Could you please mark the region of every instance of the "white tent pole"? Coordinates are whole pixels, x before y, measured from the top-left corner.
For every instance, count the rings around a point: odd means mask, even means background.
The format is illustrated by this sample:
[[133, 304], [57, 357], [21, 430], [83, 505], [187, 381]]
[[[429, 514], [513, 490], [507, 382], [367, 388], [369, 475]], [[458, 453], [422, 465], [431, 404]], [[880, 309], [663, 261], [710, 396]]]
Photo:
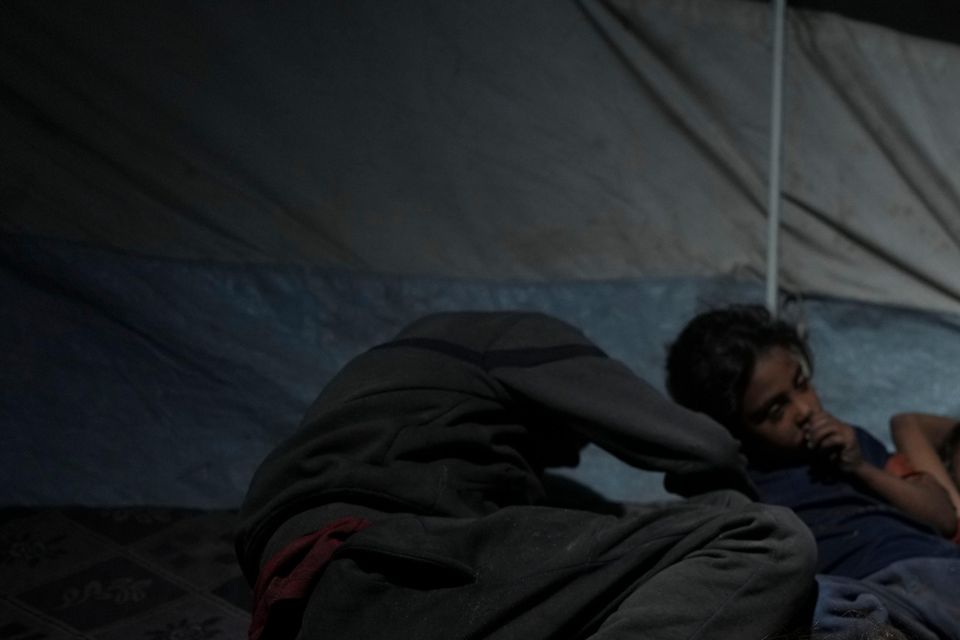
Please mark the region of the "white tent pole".
[[778, 295], [779, 237], [781, 196], [780, 192], [782, 164], [781, 156], [784, 59], [784, 28], [786, 0], [773, 0], [773, 51], [770, 131], [770, 142], [768, 192], [768, 215], [766, 289], [766, 304], [769, 311], [775, 316], [778, 312]]

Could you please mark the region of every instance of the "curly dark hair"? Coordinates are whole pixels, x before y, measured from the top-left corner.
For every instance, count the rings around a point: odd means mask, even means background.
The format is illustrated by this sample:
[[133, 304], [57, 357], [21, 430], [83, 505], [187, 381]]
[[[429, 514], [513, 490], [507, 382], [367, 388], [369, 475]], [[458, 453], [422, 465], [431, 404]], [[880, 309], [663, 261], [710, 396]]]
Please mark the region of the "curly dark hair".
[[773, 317], [764, 307], [757, 305], [735, 305], [724, 308], [708, 311], [692, 318], [670, 347], [667, 362], [667, 388], [670, 395], [678, 404], [711, 417], [736, 435], [741, 426], [742, 401], [757, 359], [773, 347], [781, 347], [797, 352], [806, 362], [812, 373], [812, 356], [806, 343], [794, 326]]

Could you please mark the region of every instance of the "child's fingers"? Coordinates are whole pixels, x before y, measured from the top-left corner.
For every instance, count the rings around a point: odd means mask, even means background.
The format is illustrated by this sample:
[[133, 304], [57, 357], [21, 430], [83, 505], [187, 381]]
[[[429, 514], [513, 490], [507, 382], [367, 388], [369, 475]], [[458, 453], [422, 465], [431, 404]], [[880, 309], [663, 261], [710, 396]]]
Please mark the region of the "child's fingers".
[[855, 435], [852, 429], [848, 428], [840, 422], [834, 423], [813, 429], [809, 432], [807, 441], [810, 448], [815, 449], [837, 448], [848, 449], [855, 446]]
[[814, 425], [808, 428], [805, 435], [807, 442], [814, 446], [818, 446], [823, 439], [833, 434], [838, 433], [839, 429], [838, 425], [835, 423], [825, 423], [827, 424]]
[[809, 423], [811, 427], [821, 427], [829, 425], [841, 424], [835, 417], [828, 413], [823, 411], [815, 412], [810, 419]]
[[847, 443], [846, 439], [842, 435], [835, 433], [829, 434], [818, 442], [814, 447], [818, 449], [842, 449], [846, 447]]

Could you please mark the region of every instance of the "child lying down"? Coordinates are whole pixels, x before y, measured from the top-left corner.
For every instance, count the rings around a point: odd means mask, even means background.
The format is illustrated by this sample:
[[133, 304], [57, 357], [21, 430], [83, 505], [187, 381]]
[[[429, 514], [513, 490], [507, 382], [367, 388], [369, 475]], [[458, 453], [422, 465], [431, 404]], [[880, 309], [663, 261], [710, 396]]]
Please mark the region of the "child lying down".
[[946, 490], [928, 474], [897, 474], [887, 467], [891, 457], [882, 443], [862, 429], [847, 424], [824, 411], [812, 382], [812, 358], [808, 347], [792, 326], [772, 318], [762, 306], [735, 306], [703, 313], [689, 322], [671, 347], [667, 365], [667, 386], [672, 397], [683, 406], [712, 417], [738, 438], [762, 502], [789, 507], [808, 525], [816, 538], [819, 556], [817, 569], [828, 586], [857, 586], [850, 579], [881, 587], [878, 592], [893, 609], [905, 609], [934, 634], [916, 637], [960, 638], [960, 607], [955, 594], [956, 576], [960, 575], [960, 548], [949, 539], [956, 533], [957, 516]]

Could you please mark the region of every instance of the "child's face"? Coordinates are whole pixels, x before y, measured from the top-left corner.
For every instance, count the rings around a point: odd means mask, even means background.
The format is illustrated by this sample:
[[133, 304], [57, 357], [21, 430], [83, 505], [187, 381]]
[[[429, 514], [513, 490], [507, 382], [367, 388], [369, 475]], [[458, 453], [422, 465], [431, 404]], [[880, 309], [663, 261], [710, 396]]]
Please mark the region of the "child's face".
[[750, 444], [779, 455], [794, 458], [806, 450], [805, 432], [813, 415], [821, 410], [821, 404], [809, 378], [809, 368], [801, 355], [784, 347], [773, 347], [759, 358], [755, 364], [752, 376], [744, 395], [742, 418], [746, 436], [751, 439]]

